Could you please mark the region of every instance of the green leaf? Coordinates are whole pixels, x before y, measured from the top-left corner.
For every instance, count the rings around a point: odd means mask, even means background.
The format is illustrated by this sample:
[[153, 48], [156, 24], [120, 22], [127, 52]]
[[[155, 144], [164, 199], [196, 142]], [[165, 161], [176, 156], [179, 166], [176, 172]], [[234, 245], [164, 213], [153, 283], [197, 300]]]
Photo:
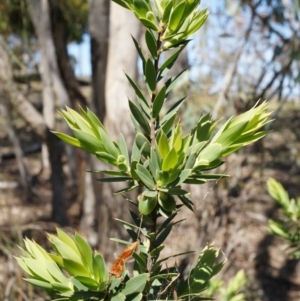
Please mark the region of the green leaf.
[[211, 143], [201, 151], [197, 159], [196, 164], [197, 166], [202, 165], [209, 165], [209, 163], [214, 161], [220, 158], [221, 156], [221, 152], [222, 148], [221, 144], [217, 143]]
[[159, 154], [160, 154], [163, 159], [165, 159], [169, 153], [170, 151], [168, 140], [165, 134], [166, 133], [162, 133], [159, 140], [158, 145]]
[[151, 21], [147, 19], [140, 17], [139, 19], [142, 24], [149, 29], [151, 29], [157, 32], [159, 30], [157, 26]]
[[153, 189], [155, 188], [155, 184], [152, 177], [150, 173], [143, 165], [139, 164], [137, 164], [137, 168], [136, 172], [141, 180], [148, 188]]
[[81, 147], [90, 153], [94, 154], [95, 152], [99, 151], [103, 151], [104, 149], [103, 145], [101, 141], [95, 138], [95, 137], [80, 130], [73, 129], [74, 134], [77, 139], [79, 140]]
[[271, 220], [269, 220], [269, 231], [274, 235], [276, 235], [282, 237], [286, 239], [289, 239], [290, 237], [289, 232], [281, 223]]
[[114, 301], [125, 301], [126, 297], [123, 293], [118, 293], [117, 295], [111, 296], [113, 297], [109, 300]]
[[133, 11], [140, 17], [145, 18], [148, 11], [152, 10], [151, 9], [144, 0], [133, 0]]
[[126, 297], [126, 301], [138, 301], [142, 300], [143, 296], [143, 295], [142, 293], [138, 293], [136, 294], [132, 294]]
[[173, 5], [173, 1], [169, 1], [164, 9], [163, 14], [162, 20], [161, 21], [164, 26], [167, 22], [168, 23], [170, 15]]
[[124, 137], [121, 133], [120, 135], [119, 142], [119, 147], [121, 152], [125, 159], [127, 164], [129, 165], [130, 163], [128, 150], [126, 142]]
[[191, 200], [187, 197], [183, 195], [178, 195], [178, 197], [187, 208], [189, 208], [193, 213], [194, 211], [193, 204]]
[[98, 152], [98, 150], [95, 154], [96, 157], [101, 161], [111, 164], [115, 166], [117, 165], [117, 159], [108, 153], [106, 152]]
[[87, 242], [76, 232], [74, 238], [76, 244], [80, 252], [83, 262], [85, 262], [90, 271], [93, 271], [93, 253], [91, 248]]
[[173, 115], [168, 118], [170, 119], [167, 119], [164, 123], [163, 122], [161, 127], [163, 132], [167, 135], [168, 135], [171, 129], [176, 118], [176, 113], [173, 114]]
[[184, 97], [179, 100], [172, 106], [171, 107], [167, 112], [163, 119], [161, 120], [161, 124], [163, 124], [173, 117], [174, 115], [175, 114], [176, 114], [178, 110], [181, 106], [186, 98]]
[[99, 276], [99, 280], [102, 282], [106, 282], [108, 279], [108, 274], [105, 262], [103, 256], [100, 254], [98, 253], [94, 256], [93, 261], [93, 265], [94, 275], [96, 275], [96, 272]]
[[123, 294], [126, 296], [135, 293], [141, 293], [144, 289], [147, 282], [149, 278], [149, 273], [144, 273], [146, 274], [141, 274], [132, 278], [126, 282], [125, 286], [122, 291], [122, 295]]
[[212, 143], [218, 143], [222, 145], [222, 149], [224, 149], [232, 145], [240, 136], [244, 131], [247, 126], [248, 121], [244, 121], [246, 122], [242, 122], [235, 125], [226, 129], [219, 134], [220, 130], [216, 133], [217, 139], [215, 139], [215, 136], [212, 140]]
[[156, 238], [155, 245], [156, 247], [160, 246], [169, 235], [170, 232], [172, 228], [172, 226], [171, 225], [167, 226], [164, 230], [162, 230], [160, 235]]
[[203, 9], [194, 16], [192, 22], [190, 23], [186, 32], [186, 36], [190, 36], [191, 35], [195, 32], [204, 24], [208, 17], [208, 13], [207, 9]]
[[182, 70], [179, 74], [174, 77], [171, 77], [171, 78], [167, 80], [166, 85], [167, 88], [166, 93], [168, 96], [169, 92], [170, 92], [175, 88], [176, 84], [181, 81], [184, 75], [185, 75], [186, 69], [184, 70]]
[[61, 257], [66, 258], [68, 258], [74, 260], [74, 261], [82, 263], [81, 258], [80, 252], [72, 238], [67, 235], [66, 233], [61, 230], [57, 228], [57, 231], [58, 237], [49, 234], [48, 237], [50, 241], [53, 245]]
[[127, 177], [123, 176], [125, 177], [113, 177], [101, 178], [97, 179], [98, 181], [103, 182], [125, 182], [133, 179], [131, 177]]
[[267, 185], [268, 193], [281, 205], [286, 209], [289, 207], [290, 201], [289, 196], [287, 192], [284, 188], [281, 183], [272, 178], [270, 178], [269, 180], [268, 178]]
[[156, 119], [158, 117], [161, 110], [163, 106], [165, 100], [166, 92], [166, 86], [164, 85], [156, 96], [153, 103], [152, 112], [152, 118]]
[[[143, 65], [143, 70], [144, 72], [146, 61], [146, 60], [140, 45], [138, 43], [132, 35], [132, 37], [133, 41], [136, 49], [138, 53], [140, 58], [141, 58]], [[134, 82], [131, 79], [129, 80], [132, 82]], [[134, 84], [135, 86], [137, 85], [135, 84]]]
[[145, 116], [144, 115], [132, 101], [128, 100], [129, 102], [129, 107], [132, 114], [135, 119], [139, 124], [143, 130], [144, 130], [146, 134], [150, 136], [150, 127], [146, 120]]
[[140, 89], [134, 81], [130, 78], [128, 74], [125, 73], [126, 76], [129, 82], [133, 88], [137, 96], [142, 100], [146, 107], [150, 108], [148, 103], [146, 99]]
[[111, 0], [114, 2], [123, 7], [127, 9], [131, 9], [131, 6], [126, 2], [128, 1], [120, 0]]
[[43, 262], [44, 261], [31, 258], [22, 258], [24, 263], [31, 271], [31, 274], [29, 275], [33, 275], [34, 278], [38, 278], [40, 280], [44, 280], [51, 283], [51, 282], [55, 282], [54, 278], [53, 277], [49, 272], [43, 263]]
[[171, 149], [167, 156], [164, 160], [162, 166], [162, 171], [169, 171], [176, 167], [178, 163], [178, 157], [176, 152], [175, 149]]
[[179, 26], [183, 23], [183, 18], [186, 4], [186, 0], [182, 1], [172, 10], [169, 20], [167, 30], [169, 29], [172, 32], [176, 31]]
[[151, 30], [146, 30], [145, 36], [145, 40], [148, 48], [151, 54], [154, 59], [157, 59], [157, 48], [156, 41], [153, 35], [150, 31]]
[[146, 270], [147, 272], [147, 258], [145, 255], [143, 260], [142, 255], [140, 256], [139, 254], [135, 253], [133, 253], [132, 256], [136, 261], [136, 264], [138, 264], [140, 273], [145, 273]]
[[158, 173], [160, 170], [160, 160], [157, 154], [157, 150], [153, 148], [151, 148], [149, 162], [149, 167], [153, 177], [157, 182], [157, 177]]
[[[55, 279], [57, 281], [65, 286], [68, 286], [69, 283], [67, 278], [64, 275], [55, 262], [51, 260], [44, 260], [43, 263], [48, 271]], [[68, 288], [70, 289], [69, 286]]]
[[100, 127], [104, 129], [104, 126], [103, 125], [96, 115], [88, 108], [87, 109], [87, 114], [92, 124], [98, 127]]
[[64, 258], [63, 257], [63, 262], [64, 268], [70, 275], [75, 276], [82, 276], [89, 277], [91, 276], [91, 272], [83, 265], [79, 262], [74, 261], [70, 259]]
[[145, 78], [148, 85], [152, 92], [154, 92], [156, 89], [156, 71], [153, 63], [151, 59], [149, 58], [146, 63], [145, 70]]
[[73, 146], [78, 147], [80, 148], [81, 146], [80, 142], [75, 138], [70, 136], [63, 133], [58, 132], [54, 131], [50, 131], [54, 134], [60, 139], [69, 144]]
[[174, 64], [177, 59], [179, 55], [186, 46], [188, 44], [185, 44], [171, 54], [161, 66], [160, 66], [159, 70], [159, 74], [163, 76], [164, 75], [163, 72], [165, 69], [170, 70]]
[[74, 278], [76, 279], [85, 286], [86, 286], [91, 289], [97, 289], [98, 285], [98, 283], [93, 279], [88, 277], [80, 276], [75, 276]]
[[149, 141], [143, 134], [138, 132], [136, 135], [136, 139], [135, 140], [137, 147], [141, 150], [142, 154], [146, 157], [150, 156], [151, 145]]
[[35, 279], [25, 278], [23, 278], [25, 281], [34, 285], [45, 289], [49, 289], [51, 290], [52, 288], [51, 284], [47, 282]]
[[103, 145], [107, 153], [114, 157], [116, 160], [118, 156], [120, 153], [119, 149], [115, 146], [113, 142], [107, 134], [106, 131], [101, 128], [99, 128], [99, 132], [102, 140]]

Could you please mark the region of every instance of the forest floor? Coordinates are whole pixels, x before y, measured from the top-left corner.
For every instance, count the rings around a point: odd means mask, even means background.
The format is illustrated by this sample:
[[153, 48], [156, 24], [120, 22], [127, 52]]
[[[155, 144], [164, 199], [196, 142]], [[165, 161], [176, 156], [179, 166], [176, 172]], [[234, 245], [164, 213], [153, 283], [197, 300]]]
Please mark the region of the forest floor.
[[[278, 209], [266, 190], [266, 181], [270, 176], [280, 180], [292, 197], [300, 196], [300, 109], [287, 103], [282, 109], [272, 125], [272, 130], [263, 140], [235, 155], [230, 156], [223, 168], [233, 176], [199, 188], [192, 187], [192, 195], [197, 195], [196, 214], [185, 211], [181, 213], [187, 220], [181, 225], [174, 228], [173, 234], [169, 237], [170, 247], [165, 250], [170, 254], [179, 253], [188, 249], [200, 250], [208, 242], [214, 241], [216, 246], [221, 247], [228, 260], [223, 272], [223, 278], [225, 282], [240, 269], [244, 269], [247, 276], [246, 294], [249, 301], [293, 301], [300, 300], [300, 266], [297, 261], [289, 259], [285, 251], [284, 241], [269, 234], [267, 229], [268, 219], [278, 217]], [[12, 150], [5, 133], [0, 129], [1, 160], [0, 158], [0, 301], [13, 290], [17, 291], [18, 301], [26, 300], [26, 296], [34, 295], [33, 291], [27, 286], [26, 295], [22, 295], [21, 273], [12, 255], [19, 254], [15, 244], [22, 244], [22, 239], [25, 235], [32, 236], [39, 242], [44, 242], [44, 231], [54, 231], [55, 225], [50, 222], [51, 212], [51, 187], [49, 181], [49, 171], [41, 169], [41, 152], [26, 155], [27, 164], [30, 168], [30, 173], [34, 176], [34, 197], [24, 201], [24, 191], [18, 182], [19, 174], [16, 160], [8, 157]], [[29, 144], [34, 140], [30, 130], [21, 121], [17, 128], [24, 144]], [[78, 224], [78, 217], [70, 216], [74, 229]], [[188, 268], [189, 264], [183, 262], [181, 265]], [[31, 296], [29, 300], [38, 300]], [[15, 300], [7, 298], [7, 301]]]

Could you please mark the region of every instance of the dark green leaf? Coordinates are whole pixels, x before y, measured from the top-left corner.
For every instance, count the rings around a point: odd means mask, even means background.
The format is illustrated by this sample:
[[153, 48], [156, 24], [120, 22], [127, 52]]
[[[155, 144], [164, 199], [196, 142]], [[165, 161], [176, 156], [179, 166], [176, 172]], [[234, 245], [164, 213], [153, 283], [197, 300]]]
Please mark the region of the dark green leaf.
[[169, 226], [165, 228], [165, 229], [161, 231], [161, 234], [156, 238], [155, 245], [157, 247], [161, 245], [168, 236], [172, 228], [173, 227], [169, 225]]
[[[147, 271], [147, 257], [142, 255], [144, 253], [141, 253], [141, 256], [139, 254], [135, 253], [133, 253], [132, 256], [136, 261], [140, 268], [139, 271], [140, 269], [140, 274], [142, 273], [146, 273], [144, 272]], [[144, 260], [142, 257], [145, 257]]]
[[161, 127], [163, 132], [167, 135], [168, 135], [171, 129], [176, 118], [176, 113], [175, 113], [167, 119], [162, 125], [162, 127]]
[[133, 102], [129, 100], [129, 107], [132, 114], [135, 119], [141, 127], [145, 132], [148, 135], [150, 135], [150, 127], [146, 120], [145, 116], [144, 115]]
[[156, 71], [153, 63], [151, 59], [149, 58], [146, 63], [145, 70], [145, 78], [148, 85], [152, 92], [153, 90], [153, 93], [156, 89]]
[[133, 41], [136, 49], [142, 61], [143, 66], [143, 70], [144, 72], [146, 61], [146, 60], [140, 45], [138, 43], [132, 35], [132, 37]]
[[193, 212], [194, 212], [193, 205], [193, 204], [190, 199], [183, 195], [178, 195], [178, 197], [187, 208], [188, 208]]
[[128, 74], [125, 73], [126, 76], [129, 82], [135, 91], [136, 94], [147, 107], [150, 108], [148, 103], [146, 99], [140, 89], [134, 81], [130, 78]]
[[148, 188], [153, 189], [155, 188], [155, 184], [152, 177], [150, 173], [143, 165], [139, 164], [137, 164], [137, 168], [136, 172], [140, 178], [141, 180]]
[[163, 106], [165, 100], [166, 92], [166, 86], [164, 85], [156, 96], [153, 103], [152, 112], [152, 118], [156, 119], [158, 117], [161, 110]]
[[176, 85], [182, 78], [186, 70], [184, 70], [180, 72], [177, 76], [173, 77], [168, 80], [167, 79], [166, 85], [167, 89], [166, 92], [167, 96], [168, 94]]
[[169, 58], [163, 63], [159, 69], [159, 73], [162, 74], [162, 72], [166, 69], [170, 70], [174, 64], [179, 55], [184, 48], [185, 48], [186, 44], [185, 44], [171, 54]]
[[109, 154], [110, 153], [104, 152], [98, 152], [98, 150], [95, 154], [95, 155], [98, 159], [102, 161], [110, 164], [115, 165], [117, 164], [116, 158]]
[[97, 179], [98, 181], [103, 182], [125, 182], [133, 179], [130, 177], [109, 177], [107, 178], [101, 178]]
[[166, 114], [161, 121], [161, 124], [163, 124], [169, 120], [173, 115], [177, 113], [178, 109], [179, 109], [186, 98], [187, 97], [184, 97], [179, 100], [172, 106], [171, 107], [167, 112]]
[[157, 59], [157, 48], [156, 41], [153, 35], [150, 30], [146, 30], [145, 37], [146, 43], [149, 50], [151, 54], [154, 59]]
[[131, 8], [129, 4], [128, 5], [127, 1], [121, 0], [111, 0], [123, 7], [127, 9], [130, 9]]
[[148, 139], [141, 133], [137, 133], [135, 142], [136, 142], [137, 147], [141, 150], [142, 154], [146, 157], [149, 157], [150, 155], [151, 145]]

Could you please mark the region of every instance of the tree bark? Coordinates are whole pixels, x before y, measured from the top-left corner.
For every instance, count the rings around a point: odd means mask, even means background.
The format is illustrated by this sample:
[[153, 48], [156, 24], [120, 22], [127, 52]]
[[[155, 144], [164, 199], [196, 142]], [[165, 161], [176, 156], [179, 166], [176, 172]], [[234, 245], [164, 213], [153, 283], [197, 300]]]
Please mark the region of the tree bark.
[[[123, 70], [135, 79], [137, 76], [137, 54], [132, 40], [130, 35], [137, 37], [140, 32], [140, 25], [133, 13], [123, 8], [112, 2], [110, 7], [109, 42], [109, 47], [106, 77], [106, 92], [105, 96], [106, 112], [104, 123], [108, 132], [113, 139], [117, 140], [122, 131], [129, 147], [131, 147], [134, 135], [134, 130], [130, 118], [127, 96], [134, 98], [134, 93], [125, 75]], [[99, 249], [112, 259], [112, 255], [111, 248], [107, 248], [107, 243], [108, 237], [125, 237], [123, 226], [119, 223], [113, 221], [113, 218], [118, 218], [125, 219], [129, 217], [128, 210], [124, 210], [128, 204], [124, 204], [125, 200], [120, 196], [113, 196], [114, 192], [120, 189], [120, 185], [106, 183], [100, 186], [98, 181], [97, 188], [102, 191], [100, 203], [98, 200], [98, 222], [99, 244]], [[126, 184], [121, 184], [122, 189]]]
[[0, 103], [0, 116], [4, 119], [3, 127], [7, 133], [8, 137], [12, 144], [17, 162], [19, 172], [20, 176], [20, 181], [21, 185], [24, 190], [25, 200], [27, 201], [31, 193], [31, 183], [32, 179], [27, 166], [25, 157], [22, 149], [20, 140], [17, 134], [16, 129], [12, 121], [11, 115], [7, 98], [0, 89], [0, 96], [3, 100], [1, 105]]
[[72, 107], [75, 108], [79, 105], [83, 107], [87, 107], [87, 102], [85, 98], [81, 92], [79, 84], [76, 78], [72, 67], [70, 63], [69, 56], [67, 50], [68, 37], [66, 20], [65, 19], [61, 8], [58, 0], [49, 0], [50, 7], [51, 11], [52, 25], [52, 30], [55, 47], [58, 66], [63, 82], [67, 90], [68, 95], [71, 102]]
[[104, 0], [90, 0], [89, 11], [89, 31], [91, 39], [91, 53], [92, 75], [92, 103], [93, 109], [99, 118], [103, 121], [106, 113], [105, 97], [106, 77], [108, 50], [109, 28], [110, 1]]
[[19, 114], [32, 128], [35, 133], [40, 139], [43, 142], [47, 144], [49, 152], [49, 157], [51, 168], [51, 181], [53, 193], [52, 198], [52, 220], [62, 225], [67, 225], [67, 220], [65, 207], [65, 203], [63, 173], [61, 158], [62, 153], [61, 148], [62, 143], [55, 135], [50, 132], [43, 117], [26, 98], [23, 93], [18, 90], [12, 79], [13, 78], [11, 66], [9, 62], [9, 58], [6, 52], [0, 44], [0, 82], [6, 95], [9, 95], [9, 99], [14, 108], [16, 109]]

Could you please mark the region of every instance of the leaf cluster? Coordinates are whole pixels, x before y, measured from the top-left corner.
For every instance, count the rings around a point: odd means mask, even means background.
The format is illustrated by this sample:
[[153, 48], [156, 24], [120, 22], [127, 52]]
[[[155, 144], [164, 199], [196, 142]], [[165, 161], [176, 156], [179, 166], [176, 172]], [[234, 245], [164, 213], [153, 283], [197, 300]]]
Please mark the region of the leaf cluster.
[[20, 248], [22, 256], [16, 258], [22, 269], [31, 277], [23, 279], [32, 284], [54, 292], [59, 298], [55, 301], [80, 300], [141, 300], [143, 290], [149, 278], [149, 274], [145, 273], [134, 276], [129, 281], [128, 272], [124, 271], [124, 280], [109, 275], [105, 262], [101, 254], [97, 252], [93, 252], [87, 242], [76, 232], [73, 238], [61, 230], [57, 228], [57, 236], [48, 234], [48, 238], [54, 248], [54, 252], [50, 253], [47, 252], [35, 242], [28, 239], [24, 239], [25, 249]]
[[269, 220], [269, 231], [274, 235], [284, 238], [287, 242], [289, 246], [288, 252], [295, 258], [300, 259], [300, 222], [300, 197], [296, 198], [290, 198], [287, 192], [284, 188], [281, 183], [272, 178], [270, 178], [267, 183], [268, 192], [280, 207], [283, 215], [277, 220]]

